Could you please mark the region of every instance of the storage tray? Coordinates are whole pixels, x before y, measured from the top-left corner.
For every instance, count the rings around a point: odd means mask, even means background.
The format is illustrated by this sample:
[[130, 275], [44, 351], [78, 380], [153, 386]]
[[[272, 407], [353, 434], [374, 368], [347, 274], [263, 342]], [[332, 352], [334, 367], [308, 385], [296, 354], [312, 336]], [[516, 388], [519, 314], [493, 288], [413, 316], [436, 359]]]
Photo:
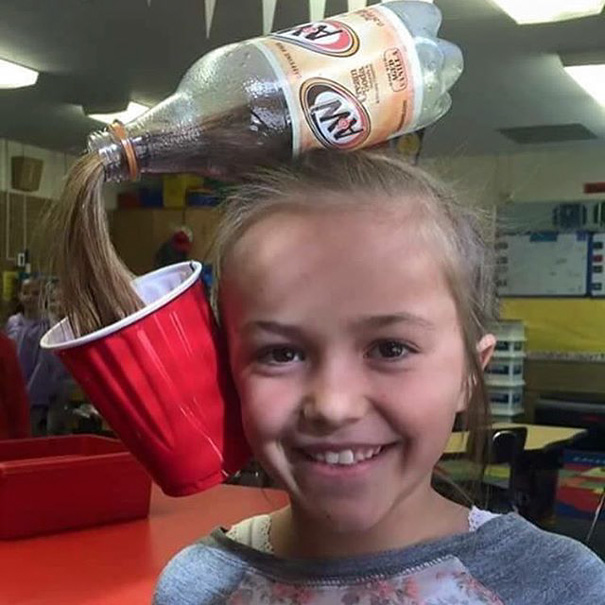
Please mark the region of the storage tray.
[[119, 441], [101, 436], [70, 436], [0, 441], [0, 539], [11, 539], [146, 517], [149, 512], [151, 481], [146, 472]]

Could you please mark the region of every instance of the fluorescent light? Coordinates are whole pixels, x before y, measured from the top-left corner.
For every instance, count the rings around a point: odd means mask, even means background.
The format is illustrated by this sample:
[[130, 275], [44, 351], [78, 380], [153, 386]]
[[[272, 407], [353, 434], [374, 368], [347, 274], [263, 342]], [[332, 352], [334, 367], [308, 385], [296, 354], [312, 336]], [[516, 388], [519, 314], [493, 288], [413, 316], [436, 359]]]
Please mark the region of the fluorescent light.
[[601, 105], [605, 106], [605, 63], [600, 64], [578, 65], [564, 66], [566, 72], [589, 94], [597, 100]]
[[519, 24], [539, 23], [560, 21], [599, 14], [605, 5], [605, 0], [491, 0]]
[[34, 85], [38, 78], [39, 72], [16, 64], [6, 60], [0, 59], [0, 89], [9, 89], [25, 87]]
[[109, 124], [116, 120], [118, 120], [126, 124], [142, 115], [150, 109], [149, 107], [142, 104], [130, 101], [125, 111], [120, 112], [104, 114], [88, 114], [89, 117], [95, 120]]

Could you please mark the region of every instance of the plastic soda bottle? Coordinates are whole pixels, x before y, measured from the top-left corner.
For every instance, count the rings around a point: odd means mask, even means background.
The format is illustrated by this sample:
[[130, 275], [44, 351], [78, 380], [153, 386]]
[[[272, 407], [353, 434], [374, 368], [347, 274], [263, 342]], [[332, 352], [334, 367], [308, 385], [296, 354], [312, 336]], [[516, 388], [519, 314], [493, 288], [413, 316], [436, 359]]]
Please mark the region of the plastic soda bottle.
[[393, 137], [425, 127], [445, 114], [451, 105], [449, 91], [462, 72], [463, 58], [458, 47], [437, 37], [442, 15], [435, 5], [419, 1], [395, 0], [354, 12], [290, 28], [267, 36], [221, 47], [205, 55], [190, 68], [173, 94], [139, 118], [125, 125], [116, 122], [106, 130], [92, 133], [88, 141], [89, 151], [99, 153], [104, 164], [105, 179], [111, 181], [134, 180], [142, 173], [196, 172], [223, 177], [261, 163], [287, 159], [307, 149], [321, 146], [343, 150], [375, 145]]

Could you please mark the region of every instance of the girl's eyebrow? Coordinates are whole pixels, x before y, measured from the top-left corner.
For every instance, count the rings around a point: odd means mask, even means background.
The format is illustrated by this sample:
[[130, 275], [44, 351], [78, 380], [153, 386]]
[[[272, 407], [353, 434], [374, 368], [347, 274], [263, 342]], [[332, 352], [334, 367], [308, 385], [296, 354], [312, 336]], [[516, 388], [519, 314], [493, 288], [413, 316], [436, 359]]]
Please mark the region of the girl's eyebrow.
[[[356, 330], [382, 328], [400, 324], [405, 324], [412, 325], [427, 330], [435, 330], [434, 324], [428, 320], [415, 314], [404, 312], [394, 313], [368, 316], [362, 317], [351, 322], [352, 328]], [[259, 330], [292, 338], [301, 337], [304, 331], [297, 326], [283, 323], [272, 320], [254, 320], [245, 324], [242, 328], [242, 333], [250, 333]]]
[[256, 320], [245, 323], [241, 330], [242, 333], [252, 333], [259, 330], [276, 334], [288, 337], [298, 337], [302, 334], [302, 330], [297, 327], [297, 326], [286, 324], [271, 320]]
[[397, 312], [395, 313], [367, 316], [354, 321], [353, 326], [360, 328], [378, 328], [387, 327], [398, 324], [410, 324], [424, 329], [431, 330], [435, 330], [435, 325], [424, 317], [407, 312]]

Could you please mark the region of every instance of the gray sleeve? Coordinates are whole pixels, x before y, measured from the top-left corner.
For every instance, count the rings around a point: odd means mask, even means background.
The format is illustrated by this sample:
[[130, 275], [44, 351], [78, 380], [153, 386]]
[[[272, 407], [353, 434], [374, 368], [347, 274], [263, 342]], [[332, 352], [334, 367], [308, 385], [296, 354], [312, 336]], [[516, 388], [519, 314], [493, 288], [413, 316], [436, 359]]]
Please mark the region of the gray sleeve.
[[186, 548], [177, 554], [163, 570], [156, 586], [153, 605], [216, 605], [225, 603], [233, 590], [239, 583], [244, 570], [226, 557], [221, 556], [221, 552], [200, 542]]
[[504, 538], [505, 545], [499, 555], [496, 547], [492, 553], [493, 561], [501, 561], [496, 565], [492, 565], [490, 576], [503, 602], [523, 605], [605, 605], [605, 564], [592, 551], [582, 544], [569, 538], [533, 528], [515, 540], [515, 534]]
[[545, 587], [545, 592], [552, 600], [546, 600], [547, 603], [564, 603], [568, 605], [605, 605], [605, 563], [592, 551], [581, 543], [562, 536], [557, 536], [547, 562], [549, 566], [553, 582]]

